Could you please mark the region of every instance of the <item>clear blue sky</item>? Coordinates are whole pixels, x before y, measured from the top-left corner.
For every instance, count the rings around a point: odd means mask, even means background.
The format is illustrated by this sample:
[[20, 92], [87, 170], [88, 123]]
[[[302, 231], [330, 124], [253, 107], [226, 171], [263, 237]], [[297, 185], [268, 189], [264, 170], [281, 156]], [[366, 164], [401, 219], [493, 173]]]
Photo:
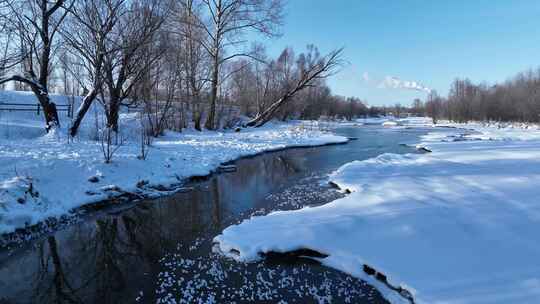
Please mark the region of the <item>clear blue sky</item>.
[[518, 72], [540, 65], [540, 0], [435, 0], [390, 0], [386, 1], [356, 0], [289, 0], [286, 9], [286, 16], [283, 37], [266, 43], [269, 53], [275, 56], [286, 46], [292, 46], [297, 52], [304, 49], [308, 43], [315, 43], [323, 53], [342, 46], [346, 47], [345, 58], [350, 64], [338, 75], [329, 81], [334, 93], [347, 96], [357, 96], [368, 101], [372, 105], [392, 105], [398, 102], [408, 104], [416, 97], [425, 98], [426, 94], [411, 90], [391, 88], [380, 88], [380, 83], [386, 76], [395, 76], [402, 80], [416, 81], [445, 95], [452, 80], [458, 77], [467, 77], [474, 81], [485, 81], [492, 83], [505, 80]]

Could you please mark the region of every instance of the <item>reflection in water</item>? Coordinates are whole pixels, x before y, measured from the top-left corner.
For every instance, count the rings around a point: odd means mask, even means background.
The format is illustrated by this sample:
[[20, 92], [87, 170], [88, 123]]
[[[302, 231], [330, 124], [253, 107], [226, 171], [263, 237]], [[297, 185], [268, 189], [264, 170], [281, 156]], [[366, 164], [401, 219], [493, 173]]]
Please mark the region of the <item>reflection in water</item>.
[[275, 265], [264, 263], [245, 265], [226, 260], [212, 253], [211, 239], [226, 227], [254, 214], [263, 214], [278, 209], [294, 209], [310, 204], [315, 205], [329, 202], [342, 195], [324, 184], [327, 174], [341, 165], [355, 159], [365, 159], [386, 152], [411, 152], [407, 148], [399, 146], [401, 142], [415, 140], [423, 131], [413, 130], [391, 131], [372, 128], [341, 129], [344, 134], [360, 138], [347, 145], [283, 151], [237, 161], [237, 172], [217, 176], [197, 185], [192, 192], [132, 205], [119, 211], [113, 207], [88, 217], [70, 227], [18, 248], [0, 248], [0, 303], [104, 303], [159, 302], [174, 299], [178, 302], [192, 303], [194, 297], [221, 302], [246, 302], [265, 299], [272, 302], [285, 299], [289, 302], [308, 302], [327, 297], [336, 302], [379, 303], [383, 300], [376, 291], [358, 280], [320, 266], [303, 264]]

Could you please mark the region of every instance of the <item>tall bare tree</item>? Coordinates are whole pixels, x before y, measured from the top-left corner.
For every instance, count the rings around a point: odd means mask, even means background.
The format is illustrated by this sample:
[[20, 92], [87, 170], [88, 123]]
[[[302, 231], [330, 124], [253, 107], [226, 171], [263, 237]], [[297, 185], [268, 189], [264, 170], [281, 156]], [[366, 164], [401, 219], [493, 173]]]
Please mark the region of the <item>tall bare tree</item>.
[[120, 106], [129, 96], [134, 86], [145, 74], [152, 64], [159, 58], [162, 54], [149, 54], [153, 57], [148, 57], [149, 53], [145, 51], [144, 47], [154, 42], [157, 33], [163, 23], [165, 11], [162, 0], [138, 0], [128, 2], [129, 9], [116, 24], [111, 39], [107, 40], [103, 66], [103, 79], [105, 90], [103, 90], [101, 100], [105, 108], [108, 128], [112, 128], [114, 132], [118, 132], [118, 122]]
[[183, 0], [176, 3], [172, 20], [169, 25], [168, 30], [179, 35], [179, 40], [182, 44], [177, 51], [181, 54], [185, 85], [185, 96], [191, 107], [193, 121], [195, 129], [202, 130], [201, 122], [203, 114], [202, 99], [203, 90], [208, 82], [209, 78], [209, 57], [203, 46], [202, 42], [206, 34], [199, 22], [202, 15], [202, 9], [198, 0]]
[[252, 57], [249, 53], [238, 50], [244, 42], [241, 36], [247, 32], [255, 32], [271, 37], [279, 34], [278, 27], [282, 22], [283, 0], [199, 0], [205, 13], [195, 21], [194, 25], [204, 30], [205, 36], [199, 41], [211, 59], [210, 92], [210, 102], [208, 116], [205, 125], [206, 129], [216, 129], [216, 106], [219, 92], [221, 68], [227, 61], [237, 57], [244, 56]]
[[107, 50], [107, 46], [112, 35], [112, 31], [116, 26], [120, 18], [126, 13], [125, 0], [83, 0], [76, 3], [70, 11], [71, 13], [66, 28], [62, 32], [63, 37], [68, 43], [69, 49], [80, 62], [87, 74], [88, 81], [81, 83], [87, 93], [84, 97], [75, 115], [70, 128], [70, 135], [75, 136], [84, 117], [101, 90], [103, 82], [102, 72], [106, 52], [115, 50]]
[[[0, 33], [3, 33], [0, 36], [0, 79], [4, 78], [13, 58], [10, 58], [10, 52], [9, 54], [10, 46], [10, 41], [13, 35], [13, 29], [9, 25], [10, 22], [8, 13], [9, 9], [9, 4], [8, 0], [0, 0]], [[0, 84], [0, 89], [4, 89], [5, 84]]]

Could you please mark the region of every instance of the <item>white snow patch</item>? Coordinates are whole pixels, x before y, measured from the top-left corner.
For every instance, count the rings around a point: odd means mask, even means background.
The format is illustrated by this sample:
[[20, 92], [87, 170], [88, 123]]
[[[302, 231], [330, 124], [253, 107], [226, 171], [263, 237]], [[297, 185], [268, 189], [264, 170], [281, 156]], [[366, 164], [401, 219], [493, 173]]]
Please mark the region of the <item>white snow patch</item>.
[[[254, 217], [238, 225], [229, 227], [214, 239], [223, 253], [241, 261], [257, 260], [259, 252], [284, 251], [308, 248], [331, 255], [322, 261], [327, 265], [362, 278], [366, 278], [361, 265], [367, 264], [388, 275], [391, 283], [410, 287], [419, 303], [538, 303], [540, 299], [540, 244], [538, 234], [540, 228], [540, 139], [536, 139], [539, 131], [529, 128], [499, 128], [484, 126], [464, 140], [454, 140], [458, 134], [440, 133], [427, 135], [419, 146], [427, 146], [434, 153], [405, 155], [387, 154], [364, 161], [356, 161], [345, 165], [331, 175], [331, 180], [342, 188], [352, 190], [350, 195], [323, 206], [283, 212], [275, 212], [263, 217]], [[388, 290], [382, 291], [392, 301], [402, 301]], [[239, 254], [231, 253], [234, 248]]]

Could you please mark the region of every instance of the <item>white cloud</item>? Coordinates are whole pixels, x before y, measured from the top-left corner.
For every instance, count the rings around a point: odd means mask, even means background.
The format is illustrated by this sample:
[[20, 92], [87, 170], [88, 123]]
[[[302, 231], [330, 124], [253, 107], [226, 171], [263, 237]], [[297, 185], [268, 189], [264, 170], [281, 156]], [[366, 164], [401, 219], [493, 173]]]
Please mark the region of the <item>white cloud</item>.
[[382, 82], [378, 85], [379, 88], [390, 89], [402, 89], [420, 91], [424, 92], [429, 93], [433, 90], [427, 87], [426, 87], [419, 83], [415, 81], [405, 81], [393, 76], [386, 76]]

